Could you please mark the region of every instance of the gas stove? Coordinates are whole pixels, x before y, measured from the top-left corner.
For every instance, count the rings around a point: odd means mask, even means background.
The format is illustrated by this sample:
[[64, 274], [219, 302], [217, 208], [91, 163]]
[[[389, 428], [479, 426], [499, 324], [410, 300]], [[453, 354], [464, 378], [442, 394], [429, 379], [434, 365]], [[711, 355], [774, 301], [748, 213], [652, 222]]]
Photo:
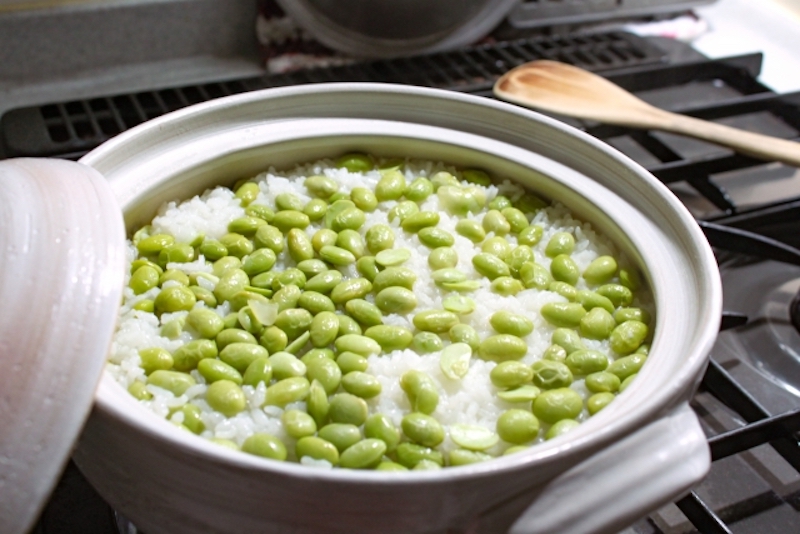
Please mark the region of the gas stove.
[[[630, 129], [556, 117], [605, 141], [641, 164], [672, 189], [698, 221], [716, 252], [723, 280], [725, 311], [720, 336], [712, 351], [709, 367], [692, 404], [706, 432], [714, 461], [709, 476], [688, 495], [628, 527], [624, 534], [796, 532], [800, 519], [800, 266], [800, 170], [775, 163], [756, 160], [713, 145], [664, 133]], [[351, 63], [270, 75], [248, 73], [240, 77], [60, 99], [6, 110], [0, 119], [0, 157], [47, 156], [75, 159], [107, 139], [142, 122], [181, 107], [222, 96], [269, 87], [332, 81], [374, 81], [420, 85], [470, 93], [489, 98], [494, 80], [507, 70], [526, 61], [545, 58], [568, 62], [598, 72], [653, 104], [674, 111], [796, 141], [800, 135], [800, 83], [766, 66], [770, 55], [751, 51], [729, 55], [720, 54], [713, 33], [697, 41], [700, 51], [675, 40], [611, 30], [520, 37], [438, 54]], [[136, 528], [109, 508], [70, 463], [34, 530], [36, 534], [76, 532], [136, 534]], [[764, 82], [765, 76], [784, 89], [778, 94]]]

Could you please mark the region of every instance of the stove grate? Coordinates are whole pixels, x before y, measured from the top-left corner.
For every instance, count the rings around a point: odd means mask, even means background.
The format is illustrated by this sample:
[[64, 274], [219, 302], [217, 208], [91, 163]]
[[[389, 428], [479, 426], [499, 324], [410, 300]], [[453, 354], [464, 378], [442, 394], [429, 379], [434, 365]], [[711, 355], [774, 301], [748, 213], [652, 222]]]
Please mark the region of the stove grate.
[[155, 117], [197, 103], [221, 97], [264, 88], [315, 83], [352, 81], [397, 83], [471, 92], [489, 89], [500, 75], [514, 66], [536, 59], [551, 59], [572, 63], [591, 70], [639, 66], [662, 61], [664, 53], [645, 40], [628, 33], [610, 32], [582, 36], [574, 35], [531, 38], [483, 45], [451, 52], [357, 63], [334, 67], [303, 70], [290, 73], [172, 88], [42, 105], [11, 110], [0, 119], [0, 157], [31, 156], [57, 156], [75, 159], [111, 137]]

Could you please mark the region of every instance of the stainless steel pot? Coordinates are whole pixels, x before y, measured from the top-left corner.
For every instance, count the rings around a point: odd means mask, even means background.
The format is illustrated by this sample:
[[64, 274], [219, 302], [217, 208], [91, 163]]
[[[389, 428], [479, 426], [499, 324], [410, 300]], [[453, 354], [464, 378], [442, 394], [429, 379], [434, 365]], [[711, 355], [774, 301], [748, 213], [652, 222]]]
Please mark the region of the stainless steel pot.
[[514, 177], [545, 196], [559, 200], [611, 238], [636, 262], [653, 290], [657, 312], [651, 355], [636, 381], [616, 401], [570, 433], [521, 453], [487, 462], [433, 472], [386, 473], [341, 470], [325, 471], [270, 461], [231, 451], [183, 432], [146, 411], [108, 375], [102, 377], [93, 410], [73, 456], [84, 473], [108, 502], [148, 534], [212, 532], [502, 532], [613, 532], [686, 491], [706, 474], [710, 464], [707, 443], [688, 402], [702, 375], [721, 315], [721, 288], [714, 256], [694, 220], [668, 189], [632, 161], [597, 140], [549, 118], [501, 102], [438, 90], [377, 84], [332, 84], [275, 89], [239, 95], [191, 107], [143, 124], [107, 142], [80, 160], [105, 175], [123, 211], [128, 230], [149, 220], [164, 200], [189, 197], [212, 185], [254, 175], [271, 164], [278, 167], [356, 149], [382, 155], [408, 155], [483, 167], [493, 172]]

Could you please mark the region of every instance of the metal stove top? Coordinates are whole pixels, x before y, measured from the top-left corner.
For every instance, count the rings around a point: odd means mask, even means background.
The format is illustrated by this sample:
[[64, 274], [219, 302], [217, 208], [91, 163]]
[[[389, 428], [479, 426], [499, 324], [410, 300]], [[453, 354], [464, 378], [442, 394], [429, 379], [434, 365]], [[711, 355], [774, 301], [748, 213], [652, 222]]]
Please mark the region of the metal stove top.
[[[795, 533], [800, 522], [800, 457], [797, 432], [800, 427], [800, 335], [791, 324], [789, 307], [800, 286], [800, 169], [755, 160], [709, 144], [672, 135], [562, 119], [620, 149], [670, 186], [692, 211], [717, 252], [723, 278], [726, 311], [721, 334], [693, 405], [706, 431], [714, 462], [709, 477], [687, 496], [628, 527], [624, 534], [721, 533]], [[455, 52], [256, 77], [54, 103], [9, 111], [0, 120], [1, 157], [46, 156], [76, 158], [101, 142], [149, 118], [210, 98], [266, 87], [328, 81], [381, 81], [438, 87], [490, 97], [493, 81], [508, 69], [531, 59], [547, 58], [570, 62], [600, 73], [652, 103], [671, 110], [796, 140], [800, 134], [800, 93], [777, 95], [757, 81], [764, 57], [757, 53], [711, 60], [674, 41], [641, 38], [617, 32], [588, 35], [551, 36], [496, 43]], [[135, 532], [135, 528], [113, 513], [70, 464], [36, 527], [35, 534]]]

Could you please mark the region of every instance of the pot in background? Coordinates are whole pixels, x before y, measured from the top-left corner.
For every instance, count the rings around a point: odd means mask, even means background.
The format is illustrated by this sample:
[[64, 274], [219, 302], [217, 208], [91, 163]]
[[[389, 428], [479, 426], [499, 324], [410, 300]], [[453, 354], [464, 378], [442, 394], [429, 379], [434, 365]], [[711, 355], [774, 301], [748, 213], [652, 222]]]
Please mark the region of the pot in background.
[[668, 189], [639, 166], [606, 145], [562, 123], [512, 105], [447, 91], [380, 84], [321, 84], [248, 93], [193, 106], [143, 124], [105, 143], [80, 160], [106, 176], [123, 210], [128, 231], [149, 221], [163, 201], [192, 196], [211, 186], [251, 176], [270, 166], [282, 167], [356, 149], [380, 155], [405, 155], [485, 168], [493, 174], [514, 177], [543, 196], [559, 200], [614, 241], [639, 268], [652, 289], [657, 313], [651, 355], [636, 381], [609, 406], [566, 435], [519, 453], [487, 462], [432, 472], [397, 473], [324, 470], [270, 461], [229, 450], [183, 432], [144, 409], [106, 373], [101, 380], [93, 410], [75, 452], [75, 461], [103, 498], [147, 534], [211, 532], [501, 532], [613, 532], [679, 496], [706, 475], [710, 462], [706, 440], [688, 403], [703, 373], [721, 316], [721, 287], [715, 259], [695, 221]]

